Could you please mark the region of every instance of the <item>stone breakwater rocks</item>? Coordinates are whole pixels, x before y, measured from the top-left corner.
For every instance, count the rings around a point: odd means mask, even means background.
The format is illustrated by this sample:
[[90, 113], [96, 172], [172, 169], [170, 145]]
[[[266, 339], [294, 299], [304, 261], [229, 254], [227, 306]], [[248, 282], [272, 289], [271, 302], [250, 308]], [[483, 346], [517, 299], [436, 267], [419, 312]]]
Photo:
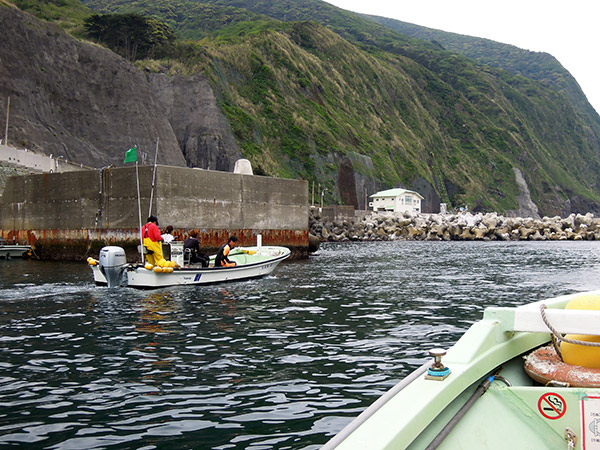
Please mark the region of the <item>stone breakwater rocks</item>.
[[468, 213], [453, 215], [409, 213], [369, 213], [363, 217], [358, 218], [323, 221], [317, 211], [310, 211], [310, 232], [322, 241], [367, 241], [412, 240], [448, 241], [453, 240], [502, 240], [507, 241], [530, 240], [600, 240], [600, 218], [595, 218], [593, 214], [572, 214], [565, 218], [557, 217], [545, 217], [541, 219], [504, 217], [495, 213], [477, 214]]

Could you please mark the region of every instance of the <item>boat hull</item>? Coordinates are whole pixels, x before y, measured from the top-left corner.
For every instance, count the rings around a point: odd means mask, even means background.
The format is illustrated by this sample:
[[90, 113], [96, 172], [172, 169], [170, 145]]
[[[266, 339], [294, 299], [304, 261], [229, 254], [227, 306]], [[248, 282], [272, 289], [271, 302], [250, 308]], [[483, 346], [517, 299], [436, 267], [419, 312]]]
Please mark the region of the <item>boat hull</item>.
[[0, 259], [21, 258], [27, 254], [32, 250], [32, 247], [28, 245], [10, 244], [4, 244], [0, 246]]
[[[259, 249], [255, 247], [245, 247], [242, 252], [229, 257], [238, 264], [233, 267], [189, 267], [177, 268], [170, 273], [150, 271], [140, 264], [128, 266], [125, 270], [124, 280], [122, 284], [128, 287], [152, 289], [171, 286], [194, 285], [202, 285], [244, 280], [263, 277], [272, 273], [279, 263], [290, 256], [290, 250], [284, 247], [263, 247]], [[103, 286], [107, 285], [107, 280], [100, 267], [96, 265], [92, 268], [95, 284]]]

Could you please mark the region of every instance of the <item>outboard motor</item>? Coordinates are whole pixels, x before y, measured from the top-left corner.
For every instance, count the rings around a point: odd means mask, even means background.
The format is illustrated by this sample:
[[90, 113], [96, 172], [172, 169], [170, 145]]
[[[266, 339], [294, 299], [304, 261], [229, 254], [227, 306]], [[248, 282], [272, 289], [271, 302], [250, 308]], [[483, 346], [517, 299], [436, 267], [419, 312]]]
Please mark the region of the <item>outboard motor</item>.
[[101, 249], [99, 256], [99, 269], [106, 278], [108, 288], [117, 287], [123, 284], [127, 285], [127, 276], [126, 269], [127, 265], [125, 252], [123, 248], [116, 246], [106, 246]]

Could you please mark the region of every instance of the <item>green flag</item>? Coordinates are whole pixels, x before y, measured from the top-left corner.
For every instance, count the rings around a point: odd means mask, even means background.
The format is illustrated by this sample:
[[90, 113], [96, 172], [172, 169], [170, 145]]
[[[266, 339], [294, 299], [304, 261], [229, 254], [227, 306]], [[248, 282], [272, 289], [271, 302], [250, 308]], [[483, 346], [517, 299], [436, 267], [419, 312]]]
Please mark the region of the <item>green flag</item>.
[[126, 153], [124, 163], [135, 162], [137, 161], [137, 150], [135, 146], [133, 148], [129, 149]]

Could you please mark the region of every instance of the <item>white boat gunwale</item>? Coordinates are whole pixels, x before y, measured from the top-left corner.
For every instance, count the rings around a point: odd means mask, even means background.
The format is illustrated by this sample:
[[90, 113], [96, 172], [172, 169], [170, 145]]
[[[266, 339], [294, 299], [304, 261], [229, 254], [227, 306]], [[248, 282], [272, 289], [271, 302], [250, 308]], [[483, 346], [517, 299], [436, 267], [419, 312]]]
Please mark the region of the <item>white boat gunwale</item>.
[[[289, 253], [285, 253], [280, 255], [267, 259], [260, 261], [248, 263], [242, 265], [229, 267], [222, 267], [214, 266], [210, 267], [192, 266], [187, 266], [179, 267], [173, 270], [180, 272], [191, 272], [214, 271], [231, 270], [235, 271], [237, 266], [237, 270], [244, 268], [249, 268], [255, 266], [263, 265], [266, 263], [278, 262], [285, 259], [289, 257]], [[127, 270], [135, 270], [139, 268], [145, 269], [144, 265], [139, 262], [128, 265], [132, 268]], [[244, 253], [237, 253], [231, 256], [233, 257], [242, 255]], [[269, 248], [277, 248], [273, 246]], [[157, 275], [161, 275], [160, 273]]]
[[566, 298], [560, 297], [550, 300], [544, 300], [516, 307], [491, 307], [486, 309], [483, 317], [496, 318], [504, 324], [506, 331], [547, 333], [551, 331], [543, 320], [540, 311], [541, 304], [546, 306], [545, 314], [552, 327], [563, 334], [567, 333], [593, 335], [600, 335], [600, 310], [586, 310], [564, 309], [564, 307], [572, 296]]

